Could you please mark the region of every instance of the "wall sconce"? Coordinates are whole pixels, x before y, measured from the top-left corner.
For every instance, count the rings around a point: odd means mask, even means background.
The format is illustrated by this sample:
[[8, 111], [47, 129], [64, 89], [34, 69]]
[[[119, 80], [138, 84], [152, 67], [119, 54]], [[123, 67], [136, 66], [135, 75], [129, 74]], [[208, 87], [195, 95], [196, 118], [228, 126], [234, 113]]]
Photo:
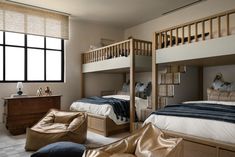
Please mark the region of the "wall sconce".
[[18, 95], [22, 95], [23, 93], [22, 88], [23, 90], [23, 83], [21, 82], [17, 82], [17, 84], [16, 88], [18, 89], [17, 93]]

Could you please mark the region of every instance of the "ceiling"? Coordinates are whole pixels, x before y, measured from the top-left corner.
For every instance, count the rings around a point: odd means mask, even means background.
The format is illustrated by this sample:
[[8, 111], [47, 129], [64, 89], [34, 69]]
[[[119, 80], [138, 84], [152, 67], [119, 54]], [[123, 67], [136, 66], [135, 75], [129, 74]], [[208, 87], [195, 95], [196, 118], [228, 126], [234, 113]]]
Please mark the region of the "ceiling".
[[112, 25], [117, 27], [126, 28], [142, 23], [155, 18], [160, 17], [164, 13], [189, 4], [197, 2], [199, 0], [7, 0], [10, 1], [17, 2], [34, 6], [36, 6], [53, 10], [70, 14], [72, 18], [80, 19], [81, 20], [97, 22]]

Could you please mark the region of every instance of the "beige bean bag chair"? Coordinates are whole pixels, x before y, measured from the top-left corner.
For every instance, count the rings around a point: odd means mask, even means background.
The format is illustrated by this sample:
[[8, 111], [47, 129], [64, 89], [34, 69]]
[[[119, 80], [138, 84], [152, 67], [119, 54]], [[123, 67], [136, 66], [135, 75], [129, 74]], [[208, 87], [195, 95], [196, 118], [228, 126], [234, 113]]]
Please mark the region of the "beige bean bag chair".
[[128, 137], [113, 143], [100, 148], [87, 150], [84, 152], [83, 157], [181, 157], [183, 156], [183, 152], [182, 139], [180, 138], [170, 138], [164, 137], [164, 134], [157, 128], [151, 124], [149, 124], [139, 130]]
[[60, 141], [70, 141], [78, 143], [84, 143], [86, 139], [87, 133], [87, 117], [86, 113], [80, 112], [69, 112], [54, 110], [50, 110], [38, 123], [31, 128], [27, 128], [26, 137], [26, 142], [25, 149], [27, 150], [34, 151], [48, 144]]

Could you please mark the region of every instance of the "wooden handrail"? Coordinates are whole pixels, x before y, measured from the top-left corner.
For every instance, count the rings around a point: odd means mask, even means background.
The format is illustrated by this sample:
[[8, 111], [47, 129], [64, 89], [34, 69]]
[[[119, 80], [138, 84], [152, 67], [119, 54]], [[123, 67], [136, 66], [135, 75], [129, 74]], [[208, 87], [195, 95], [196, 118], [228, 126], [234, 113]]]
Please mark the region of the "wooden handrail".
[[235, 9], [231, 9], [233, 10], [230, 10], [220, 13], [213, 15], [203, 18], [189, 22], [182, 24], [167, 28], [168, 29], [164, 29], [156, 32], [157, 33], [159, 33], [171, 30], [172, 29], [179, 28], [184, 26], [191, 25], [194, 23], [199, 23], [203, 21], [208, 21], [210, 19], [214, 19], [218, 17], [219, 16], [225, 16], [227, 14], [233, 14], [235, 13]]
[[[130, 53], [134, 53], [135, 55], [150, 56], [152, 55], [152, 42], [136, 39], [130, 39], [126, 40], [119, 42], [106, 46], [99, 48], [83, 53], [82, 58], [83, 56], [83, 64], [100, 61], [118, 57], [125, 56], [127, 56], [126, 57], [130, 55]], [[131, 45], [133, 45], [133, 48], [131, 48]]]
[[[189, 22], [175, 26], [155, 32], [155, 36], [156, 46], [157, 44], [156, 49], [162, 48], [171, 47], [174, 45], [178, 46], [181, 42], [182, 45], [187, 43], [191, 43], [194, 38], [196, 43], [197, 42], [198, 42], [200, 37], [201, 39], [202, 40], [206, 40], [206, 36], [210, 35], [209, 36], [209, 39], [213, 39], [215, 37], [220, 37], [224, 35], [222, 29], [221, 30], [222, 25], [225, 25], [226, 33], [227, 36], [230, 35], [230, 31], [231, 14], [235, 14], [235, 9], [231, 10], [227, 11], [217, 14], [203, 18]], [[213, 32], [213, 29], [217, 29], [217, 33], [214, 37]], [[213, 27], [213, 21], [215, 21], [218, 23], [214, 23], [218, 26], [214, 28]], [[200, 34], [198, 31], [199, 23], [201, 28], [202, 28]], [[209, 32], [206, 32], [206, 24], [209, 28]], [[220, 20], [225, 16], [225, 20]], [[189, 32], [186, 36], [185, 31]], [[173, 36], [173, 32], [175, 32], [175, 36]], [[179, 31], [181, 31], [181, 33], [179, 36]], [[227, 23], [221, 23], [225, 21]], [[195, 27], [195, 30], [191, 29]], [[192, 31], [193, 33], [194, 31], [193, 36], [192, 35]]]

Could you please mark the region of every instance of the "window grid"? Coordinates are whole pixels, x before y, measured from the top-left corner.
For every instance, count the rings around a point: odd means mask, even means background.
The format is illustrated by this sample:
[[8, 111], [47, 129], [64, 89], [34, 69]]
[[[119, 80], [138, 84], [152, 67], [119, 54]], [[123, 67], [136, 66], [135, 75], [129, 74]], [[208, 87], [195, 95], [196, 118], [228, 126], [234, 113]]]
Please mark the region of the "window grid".
[[[44, 37], [44, 48], [27, 46], [27, 36], [25, 33], [24, 38], [24, 46], [13, 45], [9, 44], [5, 44], [6, 35], [4, 31], [3, 33], [3, 41], [2, 45], [0, 42], [0, 46], [4, 47], [3, 48], [3, 80], [0, 80], [0, 83], [11, 82], [48, 82], [64, 82], [64, 41], [62, 38], [61, 43], [61, 50], [57, 49], [46, 48], [46, 37]], [[5, 75], [6, 77], [6, 47], [13, 47], [20, 48], [24, 48], [24, 69], [25, 71], [24, 76], [24, 80], [16, 80], [12, 81], [10, 80], [6, 80]], [[34, 49], [43, 50], [44, 52], [44, 80], [28, 80], [28, 72], [27, 65], [28, 57], [27, 59], [28, 53], [28, 49]], [[59, 80], [46, 80], [46, 51], [48, 50], [61, 52], [61, 79]]]

